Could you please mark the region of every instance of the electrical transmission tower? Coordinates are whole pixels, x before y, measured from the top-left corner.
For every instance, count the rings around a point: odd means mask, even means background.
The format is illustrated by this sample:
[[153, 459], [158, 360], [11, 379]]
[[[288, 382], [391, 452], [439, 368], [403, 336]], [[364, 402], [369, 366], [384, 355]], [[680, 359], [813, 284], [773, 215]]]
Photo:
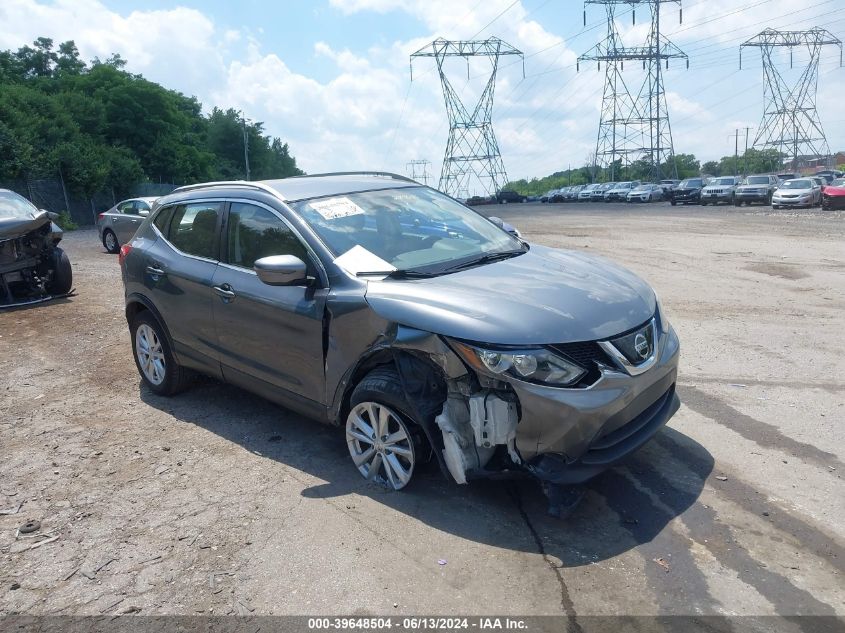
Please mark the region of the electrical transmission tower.
[[[661, 34], [661, 5], [671, 2], [680, 6], [682, 0], [585, 0], [584, 20], [586, 25], [586, 4], [604, 5], [607, 13], [607, 37], [595, 47], [578, 58], [578, 70], [582, 61], [597, 60], [599, 71], [605, 62], [605, 81], [595, 159], [596, 165], [608, 169], [610, 181], [615, 181], [620, 175], [621, 168], [641, 159], [648, 163], [650, 179], [657, 181], [666, 176], [677, 177], [672, 138], [663, 80], [663, 66], [669, 68], [669, 59], [683, 59], [689, 67], [687, 55]], [[615, 23], [618, 7], [629, 6], [636, 21], [636, 8], [642, 6], [648, 10], [651, 23], [645, 46], [626, 47], [622, 43]], [[623, 75], [625, 61], [640, 62], [646, 75], [640, 88], [635, 92], [629, 89]]]
[[407, 163], [406, 167], [410, 178], [426, 185], [429, 183], [430, 175], [428, 168], [430, 161], [423, 159], [418, 160], [412, 160]]
[[[522, 52], [497, 38], [492, 37], [485, 40], [465, 41], [451, 41], [439, 38], [411, 55], [411, 77], [413, 81], [413, 59], [432, 56], [436, 62], [441, 82], [449, 125], [449, 133], [438, 188], [445, 193], [458, 197], [466, 197], [478, 188], [485, 194], [496, 194], [508, 181], [492, 125], [493, 101], [499, 58], [503, 56], [518, 56], [524, 60]], [[491, 71], [487, 82], [475, 107], [471, 110], [467, 109], [446, 75], [443, 62], [452, 57], [461, 57], [467, 59], [467, 72], [469, 81], [469, 57], [487, 57], [491, 64]]]
[[[781, 31], [767, 29], [740, 45], [740, 70], [742, 66], [742, 49], [748, 47], [758, 47], [761, 53], [765, 77], [763, 118], [753, 146], [760, 149], [776, 149], [783, 158], [791, 156], [793, 170], [798, 170], [801, 160], [820, 159], [830, 162], [830, 150], [816, 108], [818, 69], [822, 47], [836, 44], [840, 50], [840, 66], [842, 66], [842, 42], [826, 30], [817, 27], [806, 31]], [[806, 47], [810, 58], [797, 81], [791, 88], [778, 70], [773, 55], [777, 49], [788, 48], [791, 68], [793, 67], [793, 53], [795, 48]]]

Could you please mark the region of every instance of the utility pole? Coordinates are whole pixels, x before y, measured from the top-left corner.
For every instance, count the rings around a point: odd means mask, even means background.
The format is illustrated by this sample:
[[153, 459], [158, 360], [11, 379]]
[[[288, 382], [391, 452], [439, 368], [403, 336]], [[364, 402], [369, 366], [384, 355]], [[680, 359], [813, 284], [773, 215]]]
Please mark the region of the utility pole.
[[[412, 80], [413, 60], [419, 58], [434, 58], [438, 70], [449, 123], [449, 133], [438, 188], [445, 193], [458, 197], [472, 185], [474, 189], [481, 188], [487, 195], [495, 195], [508, 181], [504, 165], [492, 125], [493, 103], [499, 60], [501, 56], [516, 56], [523, 59], [523, 76], [524, 72], [524, 57], [522, 52], [498, 38], [492, 37], [485, 40], [455, 41], [439, 38], [410, 55]], [[447, 77], [444, 65], [447, 59], [456, 57], [466, 59], [469, 76], [469, 57], [486, 57], [491, 63], [490, 75], [477, 103], [471, 110], [467, 108]]]
[[[663, 176], [664, 165], [676, 179], [677, 173], [663, 77], [663, 62], [668, 69], [669, 59], [683, 59], [689, 68], [688, 56], [661, 34], [661, 4], [670, 2], [681, 5], [681, 0], [585, 0], [585, 6], [591, 4], [604, 5], [607, 16], [607, 37], [592, 49], [578, 58], [576, 66], [580, 71], [580, 63], [589, 60], [597, 61], [599, 71], [605, 62], [605, 81], [596, 151], [596, 166], [609, 167], [611, 181], [616, 179], [616, 160], [622, 173], [629, 169], [632, 162], [642, 158], [650, 163], [649, 178], [659, 181]], [[616, 28], [615, 15], [618, 6], [629, 7], [636, 19], [635, 8], [644, 7], [649, 11], [650, 27], [645, 46], [624, 46]], [[625, 61], [641, 62], [646, 75], [638, 92], [630, 90], [622, 74]], [[586, 8], [583, 19], [586, 25]]]
[[410, 178], [416, 181], [422, 181], [423, 184], [428, 185], [430, 176], [428, 168], [430, 162], [425, 159], [410, 160], [406, 165], [406, 169], [408, 170]]
[[250, 176], [249, 155], [248, 148], [248, 133], [247, 129], [246, 120], [241, 112], [241, 117], [243, 129], [243, 139], [244, 155], [246, 178], [247, 181], [250, 181], [251, 177]]
[[[762, 149], [776, 149], [783, 158], [791, 155], [793, 169], [797, 172], [802, 159], [810, 160], [823, 158], [829, 162], [831, 154], [816, 108], [818, 73], [821, 51], [824, 46], [838, 46], [840, 50], [840, 68], [843, 63], [843, 51], [842, 42], [827, 30], [816, 27], [805, 31], [780, 31], [769, 28], [740, 45], [740, 69], [742, 69], [742, 50], [747, 47], [755, 47], [760, 49], [765, 77], [763, 118], [752, 146]], [[778, 48], [788, 48], [790, 55], [790, 69], [793, 65], [793, 49], [805, 47], [809, 55], [809, 60], [797, 82], [792, 86], [788, 85], [778, 69], [773, 56]]]
[[748, 140], [750, 131], [750, 127], [747, 126], [745, 129], [746, 130], [745, 137], [745, 143], [744, 164], [744, 176], [748, 176]]
[[738, 175], [738, 136], [739, 130], [738, 127], [735, 131], [735, 165], [734, 176]]

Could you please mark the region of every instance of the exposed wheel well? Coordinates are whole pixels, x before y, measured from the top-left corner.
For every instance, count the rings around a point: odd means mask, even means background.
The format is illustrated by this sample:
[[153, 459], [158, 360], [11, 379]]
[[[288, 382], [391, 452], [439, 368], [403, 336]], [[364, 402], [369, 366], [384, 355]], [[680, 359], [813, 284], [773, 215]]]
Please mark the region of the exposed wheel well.
[[436, 393], [442, 393], [444, 401], [447, 391], [446, 381], [442, 371], [433, 361], [422, 356], [403, 350], [383, 349], [377, 351], [363, 359], [352, 373], [344, 391], [338, 417], [337, 423], [343, 424], [350, 409], [350, 399], [355, 388], [368, 373], [380, 366], [391, 366], [396, 370], [403, 382], [403, 388], [410, 405], [419, 408], [414, 400], [415, 396], [419, 397], [404, 379], [409, 367], [416, 367], [428, 369], [434, 378], [430, 385]]

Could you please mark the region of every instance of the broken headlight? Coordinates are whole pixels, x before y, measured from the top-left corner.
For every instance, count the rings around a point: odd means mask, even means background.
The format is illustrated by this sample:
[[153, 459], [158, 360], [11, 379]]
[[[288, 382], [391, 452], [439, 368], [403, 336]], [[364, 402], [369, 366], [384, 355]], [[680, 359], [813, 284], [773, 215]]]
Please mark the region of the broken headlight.
[[508, 349], [488, 349], [452, 340], [452, 345], [465, 361], [478, 371], [486, 374], [505, 375], [525, 381], [561, 387], [573, 385], [587, 373], [585, 369], [544, 348]]

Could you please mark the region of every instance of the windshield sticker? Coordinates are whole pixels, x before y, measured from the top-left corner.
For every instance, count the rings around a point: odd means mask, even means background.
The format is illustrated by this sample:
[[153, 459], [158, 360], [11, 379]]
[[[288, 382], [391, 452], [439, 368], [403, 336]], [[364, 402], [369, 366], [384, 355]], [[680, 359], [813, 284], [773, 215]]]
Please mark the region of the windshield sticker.
[[365, 214], [365, 210], [346, 197], [340, 197], [309, 202], [309, 206], [317, 212], [324, 220], [332, 220], [357, 215], [361, 215]]
[[335, 263], [349, 272], [354, 275], [364, 272], [383, 272], [385, 275], [397, 269], [386, 261], [359, 245], [356, 245], [335, 259]]

